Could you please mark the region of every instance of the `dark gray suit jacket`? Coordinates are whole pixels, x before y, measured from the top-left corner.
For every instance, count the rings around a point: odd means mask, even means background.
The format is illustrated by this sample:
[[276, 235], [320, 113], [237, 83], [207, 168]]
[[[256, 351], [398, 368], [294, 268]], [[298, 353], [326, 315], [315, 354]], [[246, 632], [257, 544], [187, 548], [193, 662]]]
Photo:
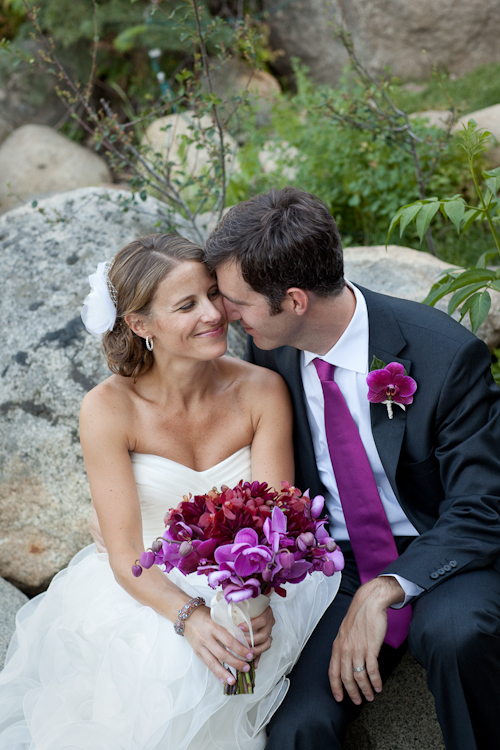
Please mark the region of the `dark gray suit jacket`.
[[[370, 404], [373, 437], [388, 479], [405, 513], [420, 533], [403, 554], [383, 572], [398, 574], [428, 590], [447, 578], [462, 571], [489, 566], [500, 556], [500, 391], [490, 375], [491, 358], [485, 344], [445, 314], [421, 304], [386, 296], [361, 288], [367, 303], [369, 322], [369, 365], [374, 355], [386, 363], [396, 361], [403, 364], [419, 385], [413, 403], [404, 410], [394, 406], [394, 419], [389, 420], [385, 404]], [[249, 338], [245, 358], [249, 361], [276, 371], [285, 379], [291, 393], [294, 411], [295, 483], [301, 489], [311, 488], [311, 496], [324, 493], [316, 465], [300, 372], [300, 351], [288, 346], [269, 351], [259, 350]]]

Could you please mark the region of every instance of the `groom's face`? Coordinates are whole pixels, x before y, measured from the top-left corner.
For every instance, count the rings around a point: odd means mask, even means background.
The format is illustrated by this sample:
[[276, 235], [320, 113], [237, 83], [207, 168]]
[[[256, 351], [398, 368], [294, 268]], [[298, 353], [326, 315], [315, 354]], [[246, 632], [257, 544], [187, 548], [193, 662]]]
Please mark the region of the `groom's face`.
[[293, 343], [294, 328], [297, 323], [294, 316], [290, 314], [285, 305], [283, 311], [277, 314], [273, 315], [266, 298], [261, 294], [253, 290], [242, 277], [239, 265], [235, 262], [227, 262], [218, 267], [216, 271], [218, 285], [224, 299], [224, 303], [229, 321], [239, 320], [247, 333], [252, 336], [257, 347], [266, 350]]

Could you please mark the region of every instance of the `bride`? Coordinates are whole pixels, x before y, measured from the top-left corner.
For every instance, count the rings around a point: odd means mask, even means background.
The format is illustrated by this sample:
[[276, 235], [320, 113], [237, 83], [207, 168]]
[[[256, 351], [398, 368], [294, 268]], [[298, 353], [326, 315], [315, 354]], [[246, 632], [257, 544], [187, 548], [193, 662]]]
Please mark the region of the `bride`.
[[[113, 375], [87, 394], [81, 407], [80, 436], [93, 501], [105, 546], [84, 548], [53, 581], [47, 592], [32, 600], [19, 612], [16, 630], [0, 680], [0, 750], [259, 750], [265, 746], [265, 725], [287, 692], [287, 676], [309, 635], [338, 589], [339, 573], [329, 579], [318, 572], [289, 588], [286, 599], [271, 595], [271, 607], [252, 621], [255, 646], [244, 646], [210, 618], [210, 610], [198, 597], [210, 602], [213, 593], [203, 576], [182, 576], [177, 569], [166, 575], [156, 566], [135, 579], [130, 566], [164, 529], [163, 515], [188, 493], [202, 493], [222, 484], [234, 486], [242, 479], [264, 481], [278, 489], [282, 480], [293, 481], [292, 422], [289, 394], [279, 375], [225, 355], [227, 319], [217, 283], [202, 263], [202, 249], [175, 235], [155, 234], [132, 242], [117, 254], [106, 277], [104, 263], [90, 280], [94, 287], [81, 313], [90, 332], [104, 332], [103, 345]], [[255, 694], [224, 697], [222, 683], [235, 681], [222, 662], [245, 672], [254, 655], [258, 662]], [[189, 614], [183, 622], [178, 619], [182, 609]]]

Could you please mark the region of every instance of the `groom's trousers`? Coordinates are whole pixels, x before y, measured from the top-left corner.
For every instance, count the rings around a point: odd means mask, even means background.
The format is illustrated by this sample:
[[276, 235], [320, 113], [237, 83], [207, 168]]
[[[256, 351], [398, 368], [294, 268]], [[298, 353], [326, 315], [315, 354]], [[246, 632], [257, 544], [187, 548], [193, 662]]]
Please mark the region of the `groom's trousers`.
[[[413, 656], [426, 668], [428, 685], [434, 696], [437, 713], [447, 750], [490, 750], [498, 746], [498, 725], [496, 712], [491, 708], [500, 700], [500, 574], [493, 567], [457, 574], [418, 598], [412, 603], [413, 615], [409, 633], [408, 647]], [[346, 694], [341, 704], [333, 699], [328, 677], [328, 669], [333, 641], [360, 582], [352, 551], [344, 541], [341, 545], [345, 554], [346, 564], [339, 593], [318, 624], [290, 675], [290, 689], [282, 705], [270, 722], [266, 750], [340, 750], [348, 723], [356, 717], [360, 708], [354, 705]], [[383, 644], [379, 659], [380, 672], [385, 682], [407, 648], [405, 644], [397, 650]], [[407, 546], [409, 539], [397, 540], [400, 552]]]

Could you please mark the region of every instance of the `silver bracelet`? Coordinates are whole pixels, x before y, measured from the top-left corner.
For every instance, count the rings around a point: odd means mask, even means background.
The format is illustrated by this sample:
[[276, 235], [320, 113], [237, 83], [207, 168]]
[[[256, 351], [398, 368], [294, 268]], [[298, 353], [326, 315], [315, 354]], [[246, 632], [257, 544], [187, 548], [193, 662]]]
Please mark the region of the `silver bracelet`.
[[200, 597], [191, 598], [187, 604], [179, 610], [178, 614], [178, 618], [174, 624], [174, 629], [177, 634], [184, 637], [184, 632], [185, 622], [188, 618], [195, 610], [198, 607], [205, 604], [204, 598]]

